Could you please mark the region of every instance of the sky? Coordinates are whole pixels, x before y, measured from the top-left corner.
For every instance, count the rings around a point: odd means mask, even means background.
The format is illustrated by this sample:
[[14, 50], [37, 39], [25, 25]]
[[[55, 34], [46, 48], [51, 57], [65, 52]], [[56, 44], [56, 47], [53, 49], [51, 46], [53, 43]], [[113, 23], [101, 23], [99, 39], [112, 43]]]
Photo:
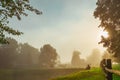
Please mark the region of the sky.
[[101, 29], [97, 27], [100, 23], [100, 21], [99, 20], [94, 18], [93, 13], [96, 7], [96, 4], [97, 0], [30, 0], [31, 5], [44, 13], [41, 15], [35, 15], [35, 14], [31, 12], [26, 12], [30, 15], [26, 17], [22, 16], [22, 20], [20, 21], [19, 21], [15, 18], [11, 19], [9, 25], [15, 29], [19, 29], [18, 30], [23, 32], [24, 34], [20, 36], [14, 36], [14, 38], [18, 41], [23, 43], [27, 42], [28, 43], [36, 48], [40, 49], [44, 44], [51, 44], [56, 50], [60, 57], [62, 63], [63, 62], [70, 62], [71, 60], [72, 54], [74, 50], [77, 50], [81, 52], [81, 57], [84, 58], [90, 55], [93, 49], [97, 48], [101, 50], [102, 51], [103, 50], [102, 46], [97, 43], [100, 41], [100, 35]]

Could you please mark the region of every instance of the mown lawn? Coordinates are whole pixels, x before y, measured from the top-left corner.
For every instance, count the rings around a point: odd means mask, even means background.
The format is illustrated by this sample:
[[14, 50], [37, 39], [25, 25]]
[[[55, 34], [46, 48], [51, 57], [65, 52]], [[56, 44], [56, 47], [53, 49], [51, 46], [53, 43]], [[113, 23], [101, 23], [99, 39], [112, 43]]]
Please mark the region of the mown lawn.
[[98, 68], [94, 68], [90, 70], [81, 71], [77, 73], [74, 73], [66, 76], [55, 78], [57, 79], [50, 79], [53, 80], [105, 80], [105, 77], [103, 72]]

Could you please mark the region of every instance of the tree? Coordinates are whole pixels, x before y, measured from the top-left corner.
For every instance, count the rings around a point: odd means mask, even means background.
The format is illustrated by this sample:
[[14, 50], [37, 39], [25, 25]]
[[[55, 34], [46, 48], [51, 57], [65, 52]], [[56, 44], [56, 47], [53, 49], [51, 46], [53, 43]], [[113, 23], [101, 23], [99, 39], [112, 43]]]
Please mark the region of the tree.
[[33, 47], [27, 43], [23, 43], [25, 44], [19, 44], [18, 50], [19, 54], [18, 57], [16, 65], [17, 63], [17, 67], [30, 67], [35, 65], [38, 64], [39, 53], [38, 49], [37, 49]]
[[72, 57], [71, 64], [74, 66], [79, 66], [80, 62], [80, 56], [79, 58], [80, 52], [78, 51], [74, 51]]
[[95, 9], [94, 14], [95, 18], [99, 18], [101, 22], [99, 26], [100, 27], [104, 29], [104, 30], [108, 32], [109, 36], [110, 37], [106, 38], [103, 36], [102, 37], [101, 42], [99, 43], [103, 43], [103, 46], [108, 48], [106, 49], [115, 56], [113, 57], [116, 57], [120, 60], [119, 56], [120, 58], [120, 0], [98, 0], [96, 4], [97, 4], [97, 8]]
[[7, 39], [6, 41], [6, 35], [5, 37], [6, 33], [14, 35], [20, 35], [23, 33], [17, 30], [15, 30], [9, 27], [8, 24], [9, 23], [8, 19], [10, 18], [17, 17], [18, 20], [21, 20], [21, 15], [27, 16], [28, 14], [27, 15], [26, 10], [34, 12], [37, 14], [41, 14], [42, 12], [34, 8], [29, 4], [29, 0], [0, 0], [0, 43], [4, 44], [2, 43], [8, 43]]
[[5, 44], [0, 46], [0, 68], [13, 68], [16, 60], [17, 58], [17, 52], [18, 44], [16, 40], [11, 38], [7, 38], [7, 40], [11, 43], [9, 44]]
[[101, 54], [99, 50], [100, 49], [93, 49], [92, 53], [90, 53], [92, 54], [87, 57], [87, 63], [91, 65], [92, 66], [96, 67], [97, 65], [98, 67], [101, 59]]
[[57, 50], [53, 48], [50, 44], [47, 44], [43, 46], [40, 50], [40, 54], [39, 59], [40, 63], [40, 67], [45, 68], [53, 68], [57, 63], [58, 57], [59, 57], [56, 51]]
[[78, 55], [82, 54], [78, 51], [74, 51], [72, 57], [71, 63], [73, 67], [84, 67], [85, 65], [85, 60], [80, 58], [80, 56]]
[[111, 62], [115, 62], [119, 63], [120, 61], [119, 59], [115, 57], [107, 51], [104, 51], [103, 55], [102, 56], [103, 59], [111, 59], [113, 61]]
[[33, 47], [27, 43], [21, 44], [23, 43], [19, 43], [18, 45], [18, 43], [15, 39], [11, 38], [6, 38], [8, 42], [9, 40], [9, 44], [4, 44], [0, 45], [0, 68], [19, 68], [34, 67], [38, 67], [39, 61], [39, 54], [40, 54], [38, 49], [37, 49]]
[[107, 51], [104, 51], [102, 57], [104, 59], [112, 59], [112, 55]]

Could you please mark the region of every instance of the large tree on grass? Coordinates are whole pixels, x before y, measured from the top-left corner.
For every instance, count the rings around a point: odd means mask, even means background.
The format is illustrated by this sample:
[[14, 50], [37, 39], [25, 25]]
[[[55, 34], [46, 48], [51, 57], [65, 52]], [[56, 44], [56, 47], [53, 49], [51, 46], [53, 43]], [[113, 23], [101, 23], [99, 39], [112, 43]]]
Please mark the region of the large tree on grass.
[[8, 41], [6, 39], [6, 33], [14, 35], [20, 35], [23, 33], [17, 30], [15, 30], [9, 26], [8, 25], [9, 21], [7, 20], [10, 18], [17, 17], [18, 20], [21, 20], [21, 15], [27, 16], [28, 14], [27, 15], [26, 10], [33, 12], [35, 12], [37, 14], [41, 14], [42, 12], [34, 8], [30, 5], [29, 0], [0, 0], [0, 43], [8, 43]]
[[98, 0], [96, 4], [97, 4], [97, 8], [95, 9], [94, 14], [95, 18], [99, 18], [99, 19], [101, 22], [99, 26], [100, 27], [104, 29], [104, 30], [108, 32], [109, 36], [110, 37], [106, 38], [102, 36], [101, 42], [99, 43], [103, 43], [103, 46], [108, 48], [106, 49], [111, 53], [113, 53], [114, 57], [118, 57], [116, 58], [120, 59], [119, 56], [120, 58], [120, 0]]

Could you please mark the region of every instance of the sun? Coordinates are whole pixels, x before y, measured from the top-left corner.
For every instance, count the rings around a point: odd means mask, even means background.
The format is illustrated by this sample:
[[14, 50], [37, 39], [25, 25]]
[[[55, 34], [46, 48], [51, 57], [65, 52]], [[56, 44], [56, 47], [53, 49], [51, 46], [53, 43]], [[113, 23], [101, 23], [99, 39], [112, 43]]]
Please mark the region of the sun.
[[108, 32], [101, 30], [99, 34], [99, 35], [104, 37], [107, 38], [109, 37]]

